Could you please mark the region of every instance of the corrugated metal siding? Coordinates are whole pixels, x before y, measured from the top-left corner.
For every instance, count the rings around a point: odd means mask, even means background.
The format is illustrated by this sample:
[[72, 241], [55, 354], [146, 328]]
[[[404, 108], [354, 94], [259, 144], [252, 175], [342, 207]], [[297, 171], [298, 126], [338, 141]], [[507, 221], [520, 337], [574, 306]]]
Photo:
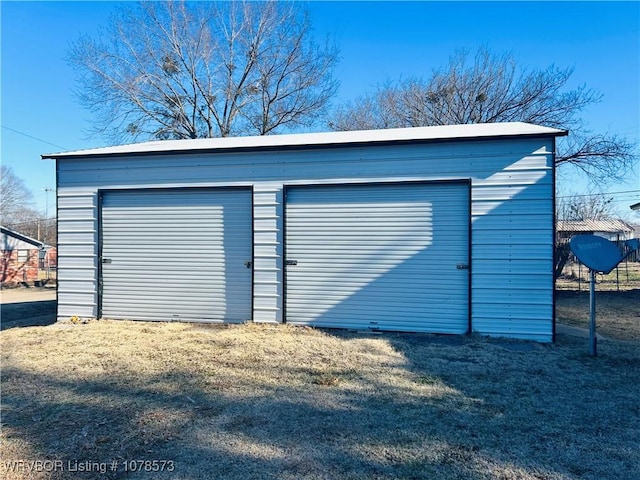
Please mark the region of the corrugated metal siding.
[[81, 188], [58, 189], [58, 266], [57, 273], [58, 295], [58, 319], [65, 319], [75, 315], [86, 318], [95, 318], [97, 314], [97, 266], [98, 224], [97, 195], [95, 189]]
[[[540, 155], [534, 159], [528, 156], [525, 169], [507, 168], [473, 184], [472, 195], [473, 274], [472, 279], [472, 329], [483, 334], [550, 341], [552, 336], [553, 300], [553, 191], [551, 156]], [[496, 178], [500, 178], [500, 186], [496, 186]]]
[[283, 238], [282, 240], [283, 192], [282, 185], [278, 184], [260, 183], [254, 189], [254, 321], [261, 323], [282, 323], [282, 299], [283, 295], [282, 274]]
[[[476, 332], [549, 341], [552, 337], [553, 280], [551, 264], [553, 245], [553, 150], [553, 139], [541, 138], [492, 139], [419, 145], [395, 145], [301, 151], [255, 152], [114, 158], [66, 159], [58, 161], [58, 176], [60, 216], [66, 208], [87, 208], [77, 220], [91, 220], [87, 223], [74, 222], [71, 218], [59, 220], [60, 246], [84, 249], [90, 257], [61, 258], [59, 296], [65, 303], [60, 306], [59, 315], [95, 315], [96, 296], [97, 214], [95, 200], [98, 188], [193, 187], [253, 186], [256, 208], [263, 217], [254, 221], [255, 291], [254, 319], [262, 321], [281, 321], [283, 260], [279, 253], [283, 249], [282, 185], [429, 180], [470, 179], [472, 183], [472, 288], [474, 292], [472, 310], [472, 327]], [[517, 296], [522, 289], [532, 291], [533, 308], [509, 301], [507, 293], [514, 291]], [[525, 254], [533, 245], [537, 253], [532, 259], [518, 259]], [[269, 211], [259, 206], [275, 206], [276, 217]], [[546, 248], [546, 259], [539, 258]]]
[[330, 327], [367, 328], [402, 331], [422, 331], [438, 333], [465, 333], [468, 329], [468, 270], [458, 269], [457, 264], [468, 264], [469, 212], [468, 184], [401, 184], [322, 187], [295, 187], [287, 189], [286, 208], [286, 320], [290, 324]]
[[[318, 181], [338, 181], [342, 183], [360, 180], [376, 181], [394, 178], [398, 180], [472, 178], [479, 181], [490, 179], [493, 187], [509, 186], [515, 180], [527, 187], [527, 180], [519, 181], [519, 176], [527, 174], [527, 170], [539, 171], [540, 159], [552, 153], [539, 142], [552, 143], [546, 139], [538, 140], [491, 141], [425, 145], [412, 145], [359, 148], [338, 148], [330, 150], [233, 153], [219, 155], [203, 154], [172, 156], [151, 156], [132, 159], [122, 158], [70, 159], [59, 161], [59, 171], [66, 187], [79, 186], [83, 187], [126, 186], [133, 188], [144, 188], [150, 185], [201, 186], [245, 185], [264, 181], [284, 183]], [[493, 177], [494, 173], [510, 169], [512, 177]]]
[[247, 189], [239, 190], [182, 190], [115, 191], [104, 192], [102, 199], [102, 316], [106, 318], [138, 320], [173, 320], [215, 322], [242, 322], [251, 318], [251, 269], [244, 264], [252, 261], [251, 191]]

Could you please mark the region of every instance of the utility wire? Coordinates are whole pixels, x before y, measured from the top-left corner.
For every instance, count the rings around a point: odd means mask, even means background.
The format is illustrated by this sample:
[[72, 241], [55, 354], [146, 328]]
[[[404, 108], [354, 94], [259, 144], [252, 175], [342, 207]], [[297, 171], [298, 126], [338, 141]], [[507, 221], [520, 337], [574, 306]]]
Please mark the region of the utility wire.
[[640, 193], [640, 189], [636, 190], [632, 190], [612, 192], [593, 193], [589, 194], [580, 194], [560, 196], [556, 197], [557, 199], [566, 198], [585, 197], [598, 196], [613, 195], [633, 193]]
[[6, 129], [13, 132], [24, 136], [41, 142], [47, 144], [54, 146], [63, 150], [69, 150], [67, 147], [61, 146], [34, 136], [17, 130], [7, 126], [3, 125], [2, 124], [2, 128]]

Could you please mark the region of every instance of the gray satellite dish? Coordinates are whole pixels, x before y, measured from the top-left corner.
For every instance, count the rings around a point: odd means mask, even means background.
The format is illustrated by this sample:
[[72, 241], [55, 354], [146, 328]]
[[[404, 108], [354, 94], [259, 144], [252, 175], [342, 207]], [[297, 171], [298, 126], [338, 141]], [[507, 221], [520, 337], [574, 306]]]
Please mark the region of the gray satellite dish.
[[570, 242], [570, 248], [579, 261], [590, 269], [594, 271], [606, 274], [612, 271], [624, 257], [623, 253], [619, 249], [616, 244], [602, 237], [594, 235], [580, 235], [572, 238]]
[[616, 244], [602, 237], [594, 235], [579, 235], [572, 238], [570, 242], [570, 249], [580, 262], [589, 268], [590, 272], [590, 320], [589, 324], [590, 354], [593, 356], [597, 356], [595, 316], [595, 272], [607, 274], [613, 270], [617, 265], [634, 251], [640, 249], [640, 240], [636, 239], [624, 241], [623, 250], [620, 250]]

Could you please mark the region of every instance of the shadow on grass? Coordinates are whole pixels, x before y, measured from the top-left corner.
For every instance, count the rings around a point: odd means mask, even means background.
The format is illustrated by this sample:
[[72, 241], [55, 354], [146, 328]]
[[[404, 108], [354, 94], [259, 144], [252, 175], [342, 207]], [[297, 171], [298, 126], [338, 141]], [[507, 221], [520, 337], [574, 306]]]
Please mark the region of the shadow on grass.
[[[397, 377], [384, 377], [357, 367], [333, 369], [330, 382], [326, 373], [314, 376], [307, 367], [285, 363], [274, 369], [251, 361], [244, 366], [262, 380], [247, 382], [228, 374], [211, 375], [169, 368], [161, 375], [140, 374], [134, 382], [114, 371], [80, 382], [40, 375], [13, 366], [3, 369], [3, 434], [5, 440], [27, 442], [38, 459], [60, 459], [66, 462], [102, 462], [140, 460], [172, 460], [175, 471], [125, 473], [121, 463], [118, 471], [73, 473], [73, 478], [290, 479], [319, 478], [333, 479], [428, 478], [467, 479], [496, 478], [630, 478], [627, 473], [640, 470], [636, 431], [640, 428], [637, 379], [628, 374], [640, 366], [638, 357], [631, 355], [625, 368], [602, 357], [596, 362], [584, 356], [574, 344], [545, 346], [536, 344], [527, 352], [509, 347], [517, 342], [499, 342], [476, 338], [389, 334], [374, 339], [391, 345], [399, 355], [396, 365], [380, 365], [397, 373]], [[344, 343], [361, 341], [357, 335], [336, 334]], [[71, 478], [70, 472], [57, 472], [58, 478]], [[211, 362], [221, 361], [212, 354]]]
[[[276, 388], [240, 398], [222, 391], [218, 394], [205, 393], [197, 388], [175, 384], [176, 394], [171, 394], [154, 389], [153, 385], [171, 383], [172, 375], [141, 379], [137, 386], [125, 386], [108, 377], [91, 382], [71, 383], [12, 369], [3, 371], [3, 382], [40, 386], [41, 395], [35, 395], [28, 389], [22, 394], [8, 394], [3, 399], [5, 434], [29, 443], [40, 459], [60, 459], [64, 464], [140, 460], [171, 460], [175, 462], [175, 472], [138, 474], [139, 478], [369, 478], [416, 477], [430, 472], [429, 464], [423, 464], [417, 451], [405, 458], [396, 458], [387, 445], [403, 444], [403, 450], [418, 449], [428, 438], [422, 428], [428, 428], [425, 418], [410, 426], [402, 425], [410, 418], [437, 415], [438, 407], [382, 397], [364, 399], [352, 394], [341, 393], [330, 399], [324, 407], [317, 407], [317, 401], [294, 389]], [[453, 478], [479, 478], [462, 463], [458, 465], [444, 453], [439, 463], [449, 464], [447, 469]], [[81, 472], [74, 474], [74, 478], [125, 478], [123, 466], [119, 472]], [[310, 389], [322, 396], [329, 387], [311, 385]]]
[[[614, 290], [598, 290], [596, 286], [596, 296], [606, 301], [620, 303], [633, 302], [637, 303], [640, 299], [640, 289], [632, 289], [616, 291]], [[557, 299], [574, 299], [576, 298], [583, 299], [588, 302], [588, 299], [590, 294], [588, 288], [584, 290], [579, 291], [575, 290], [556, 290]]]
[[43, 300], [39, 301], [35, 301], [12, 303], [5, 303], [0, 306], [1, 316], [0, 329], [3, 330], [19, 327], [38, 326], [44, 326], [53, 324], [56, 320], [56, 300]]
[[[629, 395], [638, 397], [640, 389], [631, 372], [640, 370], [640, 350], [637, 345], [619, 345], [614, 342], [602, 347], [599, 359], [589, 358], [584, 340], [567, 337], [559, 338], [555, 345], [505, 339], [467, 338], [465, 346], [453, 349], [448, 347], [446, 342], [437, 342], [427, 356], [416, 335], [411, 341], [390, 339], [392, 343], [409, 361], [408, 368], [420, 376], [426, 372], [458, 391], [465, 397], [476, 399], [475, 408], [460, 412], [448, 423], [465, 433], [456, 437], [466, 451], [482, 451], [497, 464], [512, 465], [514, 478], [561, 478], [600, 479], [634, 478], [632, 472], [640, 471], [640, 451], [634, 444], [634, 433], [640, 426], [638, 405]], [[502, 478], [496, 469], [495, 475]]]

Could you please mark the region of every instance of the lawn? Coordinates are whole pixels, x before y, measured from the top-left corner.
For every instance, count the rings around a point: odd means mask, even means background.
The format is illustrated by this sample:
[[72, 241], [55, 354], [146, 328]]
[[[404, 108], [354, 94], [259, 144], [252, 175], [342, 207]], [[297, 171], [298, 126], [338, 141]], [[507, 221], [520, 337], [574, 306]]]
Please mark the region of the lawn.
[[[635, 479], [640, 471], [640, 332], [637, 293], [605, 308], [598, 318], [602, 329], [616, 334], [599, 344], [599, 357], [589, 358], [587, 339], [560, 336], [554, 345], [485, 338], [404, 334], [367, 334], [288, 327], [255, 325], [210, 327], [189, 324], [106, 321], [7, 329], [0, 333], [2, 352], [2, 419], [0, 475], [10, 478], [249, 479]], [[584, 297], [558, 296], [559, 319], [579, 324], [588, 307]], [[15, 461], [61, 461], [29, 474], [25, 464], [16, 467]], [[626, 318], [624, 331], [613, 329], [619, 318]]]

